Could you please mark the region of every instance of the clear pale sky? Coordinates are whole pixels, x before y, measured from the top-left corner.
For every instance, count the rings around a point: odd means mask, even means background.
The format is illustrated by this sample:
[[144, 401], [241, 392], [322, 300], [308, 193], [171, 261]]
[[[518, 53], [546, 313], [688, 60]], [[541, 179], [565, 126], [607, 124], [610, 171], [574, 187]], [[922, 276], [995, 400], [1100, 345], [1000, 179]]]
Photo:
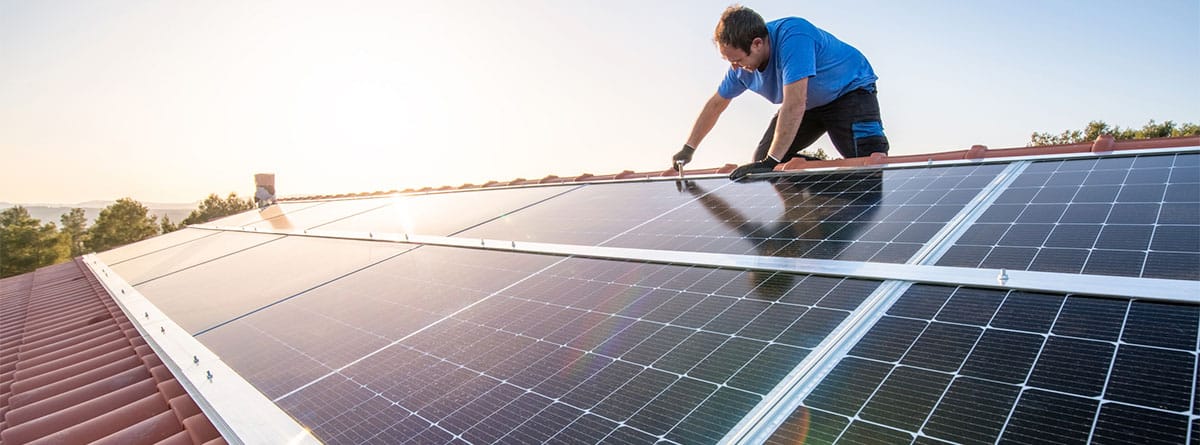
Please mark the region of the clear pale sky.
[[[359, 192], [528, 178], [665, 169], [727, 68], [711, 42], [712, 30], [727, 1], [695, 0], [661, 1], [458, 0], [440, 1], [272, 1], [0, 0], [0, 202], [69, 203], [130, 197], [143, 202], [193, 202], [210, 193], [252, 195], [254, 172], [275, 172], [280, 195]], [[865, 1], [746, 1], [764, 17], [801, 16], [865, 52], [877, 72], [883, 118], [893, 155], [952, 150], [982, 144], [995, 148], [1024, 146], [1032, 132], [1082, 128], [1090, 119], [1138, 128], [1151, 119], [1200, 123], [1200, 2], [1193, 0]], [[746, 162], [776, 107], [751, 92], [736, 100], [698, 150], [692, 168]], [[834, 151], [825, 138], [814, 146]]]

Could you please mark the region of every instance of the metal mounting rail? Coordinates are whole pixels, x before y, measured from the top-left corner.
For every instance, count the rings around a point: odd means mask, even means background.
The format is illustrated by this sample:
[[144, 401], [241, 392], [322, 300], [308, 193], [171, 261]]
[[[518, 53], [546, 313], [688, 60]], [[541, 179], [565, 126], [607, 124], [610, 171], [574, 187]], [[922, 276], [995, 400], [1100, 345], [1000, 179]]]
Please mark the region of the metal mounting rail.
[[233, 444], [320, 444], [319, 440], [228, 366], [214, 353], [179, 326], [92, 253], [83, 257], [84, 262], [147, 342], [226, 440]]
[[596, 258], [786, 272], [883, 280], [900, 280], [936, 284], [1043, 292], [1065, 293], [1190, 303], [1200, 303], [1200, 281], [1091, 275], [1047, 272], [881, 263], [710, 253], [579, 245], [390, 233], [356, 232], [324, 230], [277, 231], [246, 229], [215, 228], [198, 225], [189, 227], [208, 230], [240, 231], [253, 233], [383, 242], [393, 242], [529, 253], [576, 256]]

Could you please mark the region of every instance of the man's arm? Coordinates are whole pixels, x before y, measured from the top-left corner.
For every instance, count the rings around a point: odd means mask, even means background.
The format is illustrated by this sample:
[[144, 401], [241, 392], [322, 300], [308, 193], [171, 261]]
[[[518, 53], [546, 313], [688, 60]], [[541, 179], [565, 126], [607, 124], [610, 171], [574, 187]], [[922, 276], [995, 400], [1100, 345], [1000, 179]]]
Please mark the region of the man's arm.
[[687, 140], [687, 145], [694, 148], [698, 146], [715, 125], [719, 117], [732, 101], [721, 96], [717, 93], [715, 93], [706, 103], [696, 121], [690, 135]]
[[806, 109], [808, 78], [804, 78], [783, 87], [783, 102], [779, 111], [773, 140], [767, 155], [778, 161], [784, 158], [796, 135]]

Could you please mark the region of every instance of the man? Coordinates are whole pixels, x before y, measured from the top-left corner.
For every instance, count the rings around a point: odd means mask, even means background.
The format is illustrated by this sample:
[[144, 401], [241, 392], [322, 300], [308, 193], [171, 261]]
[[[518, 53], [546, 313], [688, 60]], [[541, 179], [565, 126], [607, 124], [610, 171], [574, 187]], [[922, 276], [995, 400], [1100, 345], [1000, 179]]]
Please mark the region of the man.
[[753, 10], [735, 4], [725, 10], [715, 30], [714, 40], [722, 56], [731, 66], [719, 88], [702, 110], [683, 148], [673, 156], [674, 168], [690, 162], [697, 146], [713, 127], [732, 99], [748, 89], [781, 106], [771, 121], [754, 154], [753, 162], [739, 167], [731, 173], [730, 178], [735, 181], [749, 174], [770, 172], [777, 164], [788, 161], [826, 132], [841, 155], [846, 158], [868, 156], [873, 152], [888, 152], [888, 143], [881, 122], [875, 87], [877, 76], [861, 52], [801, 18], [791, 17], [767, 22]]

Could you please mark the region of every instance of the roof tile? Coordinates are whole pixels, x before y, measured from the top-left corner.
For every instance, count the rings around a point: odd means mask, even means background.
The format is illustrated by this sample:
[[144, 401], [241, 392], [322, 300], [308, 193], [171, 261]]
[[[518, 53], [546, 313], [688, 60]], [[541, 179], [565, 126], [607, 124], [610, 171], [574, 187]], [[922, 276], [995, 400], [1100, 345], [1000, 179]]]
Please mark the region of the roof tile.
[[31, 273], [0, 280], [0, 370], [0, 443], [7, 445], [30, 443], [209, 443], [225, 443], [215, 428], [180, 386], [89, 270], [79, 260], [43, 268]]

